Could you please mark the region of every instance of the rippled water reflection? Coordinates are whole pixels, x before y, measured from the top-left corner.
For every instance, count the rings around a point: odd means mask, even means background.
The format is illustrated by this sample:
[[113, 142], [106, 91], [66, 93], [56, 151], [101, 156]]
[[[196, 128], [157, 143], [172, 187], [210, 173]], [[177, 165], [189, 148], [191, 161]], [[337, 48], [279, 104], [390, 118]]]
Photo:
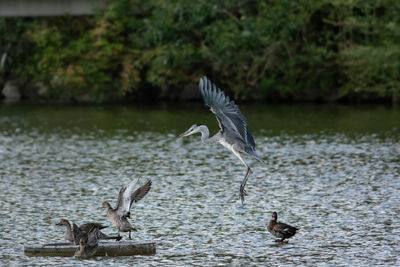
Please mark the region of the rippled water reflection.
[[[140, 265], [258, 265], [282, 266], [295, 265], [328, 265], [333, 266], [400, 265], [400, 161], [399, 110], [385, 110], [314, 108], [293, 112], [293, 107], [284, 107], [247, 109], [245, 113], [255, 137], [258, 149], [266, 161], [264, 165], [247, 158], [253, 169], [247, 187], [248, 196], [243, 207], [238, 199], [239, 185], [246, 171], [239, 161], [221, 146], [202, 146], [198, 135], [177, 141], [175, 137], [193, 123], [204, 122], [216, 125], [214, 118], [206, 111], [197, 110], [188, 114], [188, 110], [147, 108], [143, 109], [87, 107], [26, 107], [2, 107], [0, 121], [0, 191], [1, 263], [15, 265], [66, 265], [70, 266], [107, 264], [117, 266]], [[137, 177], [153, 179], [153, 187], [149, 194], [132, 209], [136, 214], [134, 240], [157, 242], [157, 254], [150, 256], [122, 257], [100, 257], [82, 262], [73, 258], [49, 257], [25, 257], [22, 246], [63, 240], [63, 230], [53, 225], [62, 217], [78, 222], [89, 220], [101, 221], [110, 225], [100, 204], [105, 200], [115, 203], [120, 186]], [[273, 211], [277, 211], [281, 220], [300, 228], [299, 233], [286, 244], [277, 244], [265, 228]], [[376, 122], [359, 122], [364, 118]], [[115, 232], [111, 226], [106, 232]]]

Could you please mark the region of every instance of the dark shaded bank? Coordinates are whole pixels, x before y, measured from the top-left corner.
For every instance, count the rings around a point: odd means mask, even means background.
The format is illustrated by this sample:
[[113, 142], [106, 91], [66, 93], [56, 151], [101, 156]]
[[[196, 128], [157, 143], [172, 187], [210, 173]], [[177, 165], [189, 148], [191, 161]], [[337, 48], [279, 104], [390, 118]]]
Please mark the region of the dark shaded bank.
[[[203, 102], [197, 88], [197, 82], [185, 87], [181, 90], [178, 89], [167, 95], [163, 94], [155, 88], [145, 88], [139, 89], [133, 93], [120, 98], [112, 98], [99, 101], [86, 94], [73, 96], [66, 98], [49, 98], [38, 93], [38, 91], [26, 93], [25, 89], [21, 89], [14, 85], [7, 84], [3, 89], [3, 93], [0, 97], [0, 103], [18, 103], [32, 105], [42, 104], [46, 105], [51, 104], [61, 105], [66, 104], [86, 105], [99, 104], [115, 104], [124, 105], [129, 104], [138, 105], [157, 105], [166, 103], [180, 105], [185, 104], [199, 104]], [[285, 97], [277, 97], [263, 98], [259, 96], [251, 96], [253, 97], [235, 99], [232, 92], [228, 89], [226, 89], [227, 94], [238, 104], [248, 103], [249, 104], [290, 104], [326, 104], [331, 103], [357, 105], [360, 104], [370, 104], [397, 105], [399, 101], [397, 95], [386, 96], [368, 95], [348, 95], [332, 99], [319, 96], [320, 95], [297, 95]]]
[[194, 1], [179, 0], [172, 2], [157, 0], [143, 2], [138, 0], [109, 1], [104, 10], [97, 10], [96, 16], [23, 18], [0, 18], [0, 89], [8, 99], [30, 99], [51, 102], [87, 102], [92, 103], [167, 100], [189, 100], [198, 98], [196, 90], [198, 79], [205, 74], [231, 96], [239, 100], [306, 102], [399, 102], [400, 88], [400, 18], [400, 2], [395, 0], [335, 1], [331, 0], [271, 1], [258, 0], [248, 1], [220, 1], [216, 3], [204, 0]]

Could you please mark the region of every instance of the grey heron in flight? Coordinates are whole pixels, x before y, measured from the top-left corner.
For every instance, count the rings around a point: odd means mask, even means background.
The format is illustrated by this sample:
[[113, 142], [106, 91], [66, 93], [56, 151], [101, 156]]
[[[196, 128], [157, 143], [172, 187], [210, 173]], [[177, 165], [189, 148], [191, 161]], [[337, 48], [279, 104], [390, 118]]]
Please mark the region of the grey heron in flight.
[[220, 129], [218, 133], [211, 137], [209, 137], [209, 130], [207, 126], [203, 125], [194, 124], [185, 132], [181, 134], [178, 138], [188, 136], [197, 133], [201, 133], [201, 139], [204, 144], [213, 144], [218, 142], [233, 152], [247, 168], [246, 174], [240, 186], [240, 198], [243, 205], [245, 193], [245, 186], [249, 176], [251, 169], [242, 158], [241, 154], [249, 155], [262, 162], [264, 162], [255, 149], [255, 143], [253, 137], [247, 127], [247, 121], [235, 103], [210, 81], [207, 77], [200, 78], [199, 86], [199, 90], [205, 103], [215, 115], [219, 124]]

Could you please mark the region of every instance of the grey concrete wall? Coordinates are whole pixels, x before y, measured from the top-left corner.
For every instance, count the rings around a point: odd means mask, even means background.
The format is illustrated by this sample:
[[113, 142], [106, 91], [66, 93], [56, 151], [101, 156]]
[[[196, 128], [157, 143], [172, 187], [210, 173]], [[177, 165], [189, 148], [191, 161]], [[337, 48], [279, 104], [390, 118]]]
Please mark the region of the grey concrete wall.
[[55, 16], [60, 16], [68, 14], [73, 16], [82, 15], [88, 15], [93, 14], [93, 9], [102, 5], [105, 2], [102, 0], [0, 0], [0, 17], [16, 17]]

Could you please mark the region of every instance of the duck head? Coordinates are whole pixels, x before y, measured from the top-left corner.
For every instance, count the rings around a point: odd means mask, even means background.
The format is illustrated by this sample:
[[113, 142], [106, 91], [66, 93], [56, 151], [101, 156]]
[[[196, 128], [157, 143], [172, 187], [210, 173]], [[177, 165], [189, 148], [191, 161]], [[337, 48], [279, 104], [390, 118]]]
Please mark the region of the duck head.
[[276, 212], [273, 212], [272, 215], [272, 220], [275, 221], [276, 221], [278, 216]]
[[107, 202], [103, 202], [102, 205], [103, 208], [112, 209], [111, 205]]
[[62, 225], [66, 226], [70, 226], [70, 225], [69, 221], [65, 219], [62, 219], [55, 225], [60, 226], [64, 226]]

